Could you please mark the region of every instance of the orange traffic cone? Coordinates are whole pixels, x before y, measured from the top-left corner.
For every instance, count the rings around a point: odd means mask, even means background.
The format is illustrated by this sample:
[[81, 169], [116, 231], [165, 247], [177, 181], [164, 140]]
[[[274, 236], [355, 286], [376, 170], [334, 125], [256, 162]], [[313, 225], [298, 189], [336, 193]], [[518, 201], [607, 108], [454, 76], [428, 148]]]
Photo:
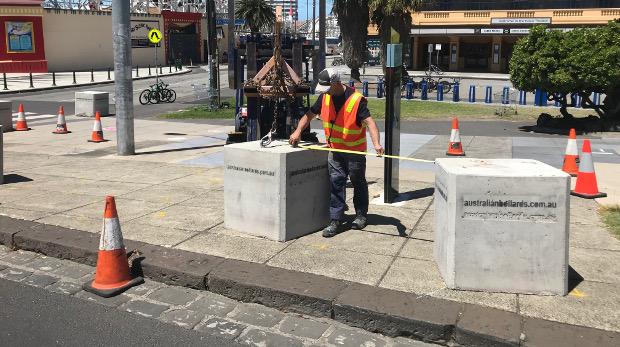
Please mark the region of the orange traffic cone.
[[32, 129], [27, 126], [27, 123], [23, 107], [23, 104], [20, 104], [19, 108], [18, 115], [17, 125], [15, 130], [20, 131], [27, 131]]
[[56, 130], [52, 132], [58, 134], [63, 134], [70, 133], [70, 131], [68, 131], [64, 114], [63, 106], [60, 106], [57, 124]]
[[97, 111], [96, 114], [94, 126], [92, 134], [91, 140], [88, 140], [88, 142], [103, 142], [105, 141], [103, 135], [99, 111]]
[[569, 139], [567, 144], [566, 151], [562, 171], [566, 172], [572, 176], [577, 176], [578, 172], [579, 158], [577, 146], [576, 135], [575, 129], [570, 129]]
[[453, 156], [465, 156], [465, 152], [463, 151], [460, 138], [457, 118], [453, 118], [453, 124], [451, 132], [451, 136], [449, 145], [449, 149], [446, 153], [446, 155]]
[[592, 158], [590, 141], [586, 139], [583, 144], [582, 155], [580, 159], [580, 164], [576, 182], [575, 189], [570, 192], [573, 195], [585, 198], [592, 198], [607, 197], [606, 193], [599, 192]]
[[107, 196], [105, 207], [103, 227], [100, 241], [96, 272], [94, 281], [87, 282], [83, 285], [83, 289], [94, 294], [107, 298], [119, 294], [133, 286], [143, 283], [144, 279], [141, 277], [131, 278], [126, 251], [124, 245], [119, 221], [115, 204], [114, 196]]

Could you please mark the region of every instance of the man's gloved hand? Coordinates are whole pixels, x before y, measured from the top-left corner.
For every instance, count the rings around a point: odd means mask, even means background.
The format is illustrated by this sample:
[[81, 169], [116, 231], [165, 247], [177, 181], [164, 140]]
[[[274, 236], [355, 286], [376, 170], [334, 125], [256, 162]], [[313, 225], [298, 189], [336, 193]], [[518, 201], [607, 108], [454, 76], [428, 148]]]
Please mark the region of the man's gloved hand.
[[301, 133], [296, 131], [292, 133], [289, 139], [289, 145], [290, 143], [293, 147], [297, 147], [300, 142], [301, 138]]
[[384, 150], [382, 146], [380, 145], [375, 145], [375, 149], [378, 155], [378, 156], [382, 156], [384, 154]]

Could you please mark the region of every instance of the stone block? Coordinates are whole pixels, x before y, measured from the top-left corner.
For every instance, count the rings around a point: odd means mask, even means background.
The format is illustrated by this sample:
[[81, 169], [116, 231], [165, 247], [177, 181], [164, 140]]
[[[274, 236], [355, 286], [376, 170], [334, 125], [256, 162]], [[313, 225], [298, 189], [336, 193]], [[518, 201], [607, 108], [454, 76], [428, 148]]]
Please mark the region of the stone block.
[[12, 101], [8, 100], [0, 100], [0, 126], [2, 127], [0, 133], [9, 131], [13, 130], [12, 109]]
[[286, 142], [275, 142], [264, 148], [260, 147], [260, 141], [255, 141], [224, 146], [225, 161], [224, 170], [224, 193], [225, 227], [231, 229], [278, 241], [285, 241], [297, 238], [324, 228], [329, 222], [330, 185], [327, 164], [327, 152], [292, 147]]
[[87, 91], [83, 92], [75, 92], [75, 115], [85, 117], [95, 117], [96, 112], [99, 111], [101, 116], [107, 116], [109, 113], [109, 93], [105, 92]]
[[552, 295], [566, 295], [568, 291], [569, 205], [570, 175], [536, 160], [520, 159], [494, 159], [442, 158], [436, 160], [435, 180], [435, 236], [434, 255], [440, 272], [448, 288], [465, 290]]

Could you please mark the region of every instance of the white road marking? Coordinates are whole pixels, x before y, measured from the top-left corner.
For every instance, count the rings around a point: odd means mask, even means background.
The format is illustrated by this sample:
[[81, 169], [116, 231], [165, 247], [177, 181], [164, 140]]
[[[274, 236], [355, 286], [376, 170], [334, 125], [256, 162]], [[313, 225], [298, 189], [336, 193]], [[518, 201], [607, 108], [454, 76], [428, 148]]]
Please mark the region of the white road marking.
[[[30, 120], [46, 118], [49, 118], [58, 117], [58, 115], [38, 115], [36, 116], [27, 116], [26, 119], [27, 121]], [[12, 118], [16, 120], [19, 118], [16, 116], [15, 116]]]

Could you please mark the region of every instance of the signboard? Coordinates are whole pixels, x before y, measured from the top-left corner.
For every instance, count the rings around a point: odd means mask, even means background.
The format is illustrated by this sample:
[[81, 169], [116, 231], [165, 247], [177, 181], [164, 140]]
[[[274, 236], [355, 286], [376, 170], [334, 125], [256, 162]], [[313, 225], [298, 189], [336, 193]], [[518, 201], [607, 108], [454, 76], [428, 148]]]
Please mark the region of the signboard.
[[21, 22], [13, 21], [11, 22], [5, 22], [5, 26], [7, 38], [7, 53], [35, 53], [33, 31], [32, 33], [33, 22]]
[[158, 43], [161, 41], [162, 37], [162, 35], [160, 31], [156, 29], [152, 29], [149, 33], [149, 40], [153, 43]]
[[368, 48], [367, 57], [367, 61], [370, 66], [380, 65], [380, 58], [381, 54], [380, 49], [380, 41], [377, 37], [377, 39], [372, 38], [374, 39], [367, 39], [367, 50]]
[[435, 44], [435, 50], [440, 51], [442, 46], [441, 44]]
[[549, 17], [544, 17], [540, 18], [492, 18], [491, 20], [491, 24], [550, 24], [551, 22], [551, 18]]
[[[228, 25], [228, 19], [216, 19], [216, 25], [222, 26], [224, 25]], [[235, 25], [245, 25], [245, 20], [243, 19], [235, 19], [234, 22]]]
[[504, 33], [504, 29], [480, 29], [480, 33], [483, 34], [502, 34]]
[[[132, 48], [145, 48], [154, 47], [156, 44], [150, 41], [150, 32], [153, 30], [157, 30], [162, 38], [158, 21], [151, 21], [131, 20], [130, 28], [131, 36], [131, 44]], [[157, 43], [158, 47], [161, 44]]]

